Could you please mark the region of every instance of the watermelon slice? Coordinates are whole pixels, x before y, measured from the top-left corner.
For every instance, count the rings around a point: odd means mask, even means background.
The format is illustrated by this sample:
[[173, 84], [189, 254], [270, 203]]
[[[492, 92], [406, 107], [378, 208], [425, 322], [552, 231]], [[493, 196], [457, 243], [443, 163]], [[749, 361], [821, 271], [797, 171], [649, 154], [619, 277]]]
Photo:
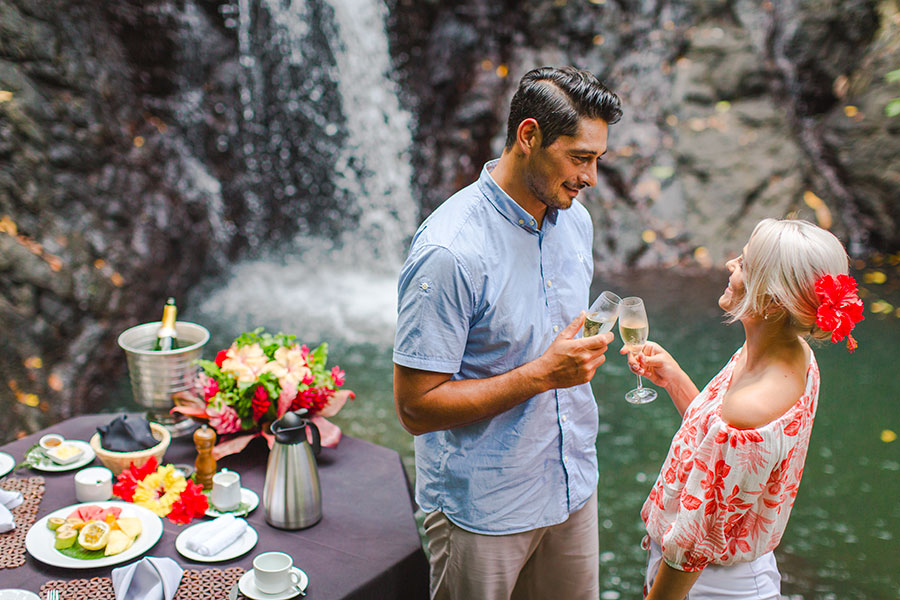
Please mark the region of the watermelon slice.
[[88, 505], [80, 507], [70, 514], [67, 518], [78, 518], [85, 522], [98, 521], [104, 521], [107, 515], [112, 514], [114, 518], [118, 519], [122, 509], [118, 507], [110, 507], [104, 508], [94, 505]]

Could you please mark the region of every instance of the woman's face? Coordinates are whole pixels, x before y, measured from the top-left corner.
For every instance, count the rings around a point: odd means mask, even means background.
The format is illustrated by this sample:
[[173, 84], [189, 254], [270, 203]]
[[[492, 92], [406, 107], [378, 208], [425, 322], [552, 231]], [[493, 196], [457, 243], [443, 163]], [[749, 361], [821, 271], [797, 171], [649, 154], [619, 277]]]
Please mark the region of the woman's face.
[[744, 296], [746, 290], [744, 285], [743, 268], [744, 257], [747, 251], [747, 247], [745, 244], [742, 255], [726, 262], [726, 268], [730, 273], [728, 285], [719, 299], [718, 303], [721, 308], [727, 312], [736, 308]]

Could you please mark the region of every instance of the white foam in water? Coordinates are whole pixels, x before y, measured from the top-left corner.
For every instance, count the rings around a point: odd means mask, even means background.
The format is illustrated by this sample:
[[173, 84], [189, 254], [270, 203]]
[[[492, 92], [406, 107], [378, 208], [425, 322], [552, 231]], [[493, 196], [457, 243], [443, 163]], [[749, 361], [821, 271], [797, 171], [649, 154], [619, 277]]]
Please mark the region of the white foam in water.
[[232, 267], [230, 280], [199, 303], [200, 319], [216, 328], [236, 333], [264, 326], [268, 329], [297, 335], [299, 340], [310, 343], [340, 339], [352, 344], [370, 343], [382, 346], [392, 346], [396, 319], [396, 273], [377, 272], [352, 266], [335, 266], [311, 263], [302, 259], [290, 259], [283, 263], [260, 261], [246, 261]]

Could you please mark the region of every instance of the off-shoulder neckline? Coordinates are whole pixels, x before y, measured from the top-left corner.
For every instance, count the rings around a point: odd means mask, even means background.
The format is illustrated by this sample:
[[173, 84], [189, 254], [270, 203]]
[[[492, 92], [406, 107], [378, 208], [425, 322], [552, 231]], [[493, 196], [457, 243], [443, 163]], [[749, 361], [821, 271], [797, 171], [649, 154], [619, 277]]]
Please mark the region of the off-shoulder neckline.
[[722, 418], [721, 414], [723, 403], [722, 399], [731, 385], [733, 376], [735, 362], [745, 349], [746, 344], [742, 345], [733, 355], [722, 374], [724, 378], [723, 389], [720, 389], [716, 397], [716, 404], [711, 414], [725, 427], [737, 431], [763, 431], [772, 428], [781, 422], [793, 419], [796, 413], [809, 403], [814, 381], [813, 371], [817, 371], [817, 363], [812, 349], [809, 345], [804, 343], [805, 348], [808, 354], [806, 369], [806, 384], [803, 393], [793, 405], [780, 416], [761, 426], [750, 428], [740, 428], [730, 424]]

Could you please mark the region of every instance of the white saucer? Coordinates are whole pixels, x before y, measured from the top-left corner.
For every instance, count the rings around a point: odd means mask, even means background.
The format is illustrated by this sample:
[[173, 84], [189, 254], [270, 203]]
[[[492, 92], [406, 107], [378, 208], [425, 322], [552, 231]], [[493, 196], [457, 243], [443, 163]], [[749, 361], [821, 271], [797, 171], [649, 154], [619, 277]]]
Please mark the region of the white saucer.
[[[252, 600], [287, 600], [301, 594], [292, 586], [284, 592], [277, 594], [269, 594], [261, 592], [256, 588], [254, 571], [250, 569], [240, 579], [238, 583], [239, 589], [242, 594]], [[299, 575], [299, 586], [301, 590], [305, 591], [308, 585], [308, 578], [305, 572], [295, 566], [291, 570]]]
[[248, 526], [243, 535], [234, 542], [215, 555], [202, 555], [190, 550], [187, 546], [188, 533], [195, 527], [206, 525], [210, 521], [206, 521], [187, 528], [177, 536], [175, 545], [178, 552], [187, 558], [197, 562], [216, 562], [229, 560], [241, 556], [253, 548], [256, 544], [258, 540], [258, 535], [256, 531], [252, 526]]
[[83, 455], [77, 460], [64, 465], [56, 463], [50, 458], [45, 456], [42, 451], [38, 448], [37, 452], [41, 453], [42, 459], [32, 466], [34, 469], [47, 472], [59, 472], [77, 469], [93, 461], [96, 455], [94, 451], [88, 443], [80, 440], [72, 440], [68, 439], [64, 441], [83, 450]]
[[[16, 463], [12, 456], [4, 452], [0, 452], [0, 477], [2, 477], [9, 473], [12, 470]], [[2, 600], [2, 596], [0, 596], [0, 600]]]
[[19, 589], [0, 589], [0, 600], [40, 600], [40, 596], [30, 591]]
[[259, 503], [259, 497], [253, 490], [241, 487], [241, 503], [239, 507], [230, 511], [220, 511], [215, 508], [210, 501], [208, 508], [205, 514], [206, 516], [217, 517], [230, 514], [236, 517], [242, 517], [247, 515], [255, 509]]

